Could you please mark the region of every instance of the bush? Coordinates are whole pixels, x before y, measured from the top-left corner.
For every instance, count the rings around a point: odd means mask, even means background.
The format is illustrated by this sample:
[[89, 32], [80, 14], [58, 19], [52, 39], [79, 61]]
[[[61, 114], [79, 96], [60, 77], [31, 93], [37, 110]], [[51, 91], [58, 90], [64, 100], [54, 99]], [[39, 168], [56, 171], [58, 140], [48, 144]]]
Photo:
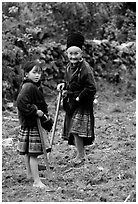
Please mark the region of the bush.
[[[39, 59], [43, 72], [43, 85], [51, 89], [55, 89], [57, 84], [63, 79], [67, 59], [65, 53], [65, 46], [64, 46], [67, 33], [75, 29], [85, 32], [86, 38], [91, 40], [87, 41], [84, 48], [86, 60], [94, 67], [94, 72], [97, 79], [101, 77], [113, 83], [127, 83], [129, 88], [130, 86], [129, 80], [135, 81], [135, 51], [136, 53], [135, 43], [130, 41], [135, 41], [136, 32], [135, 31], [135, 4], [115, 3], [106, 2], [102, 3], [84, 2], [72, 2], [68, 3], [64, 2], [44, 2], [46, 3], [38, 2], [6, 2], [2, 4], [3, 13], [2, 16], [2, 42], [2, 61], [3, 98], [9, 100], [16, 100], [18, 92], [23, 75], [21, 67], [26, 60], [33, 59]], [[108, 39], [99, 41], [94, 40], [98, 35], [98, 39]], [[130, 79], [130, 75], [133, 77]]]
[[[90, 41], [90, 40], [85, 43], [84, 50], [84, 57], [90, 64], [94, 69], [94, 73], [97, 80], [101, 77], [112, 83], [116, 84], [120, 83], [125, 84], [127, 89], [131, 88], [135, 89], [135, 80], [136, 54], [135, 56], [136, 50], [136, 46], [135, 42], [128, 43], [119, 45], [119, 43], [115, 42], [111, 43], [107, 40], [98, 41], [94, 40]], [[40, 46], [35, 47], [31, 47], [28, 51], [28, 55], [26, 59], [34, 59], [34, 60], [38, 59], [42, 68], [43, 73], [42, 76], [42, 84], [47, 87], [53, 90], [56, 89], [57, 84], [64, 79], [64, 74], [66, 65], [68, 61], [65, 54], [65, 50], [66, 46], [55, 42], [50, 42], [52, 43], [47, 43]], [[18, 90], [19, 89], [22, 77], [21, 64], [15, 64], [18, 60], [16, 59], [17, 55], [14, 60], [14, 67], [11, 72], [8, 72], [8, 75], [6, 75], [7, 71], [6, 70], [7, 66], [5, 61], [3, 61], [5, 68], [5, 74], [3, 77], [9, 84], [7, 88], [4, 88], [6, 91], [4, 95], [7, 94], [7, 89], [11, 91], [12, 95], [17, 96]], [[16, 99], [16, 97], [10, 99]], [[24, 59], [22, 62], [23, 63]], [[134, 95], [134, 90], [133, 93]]]

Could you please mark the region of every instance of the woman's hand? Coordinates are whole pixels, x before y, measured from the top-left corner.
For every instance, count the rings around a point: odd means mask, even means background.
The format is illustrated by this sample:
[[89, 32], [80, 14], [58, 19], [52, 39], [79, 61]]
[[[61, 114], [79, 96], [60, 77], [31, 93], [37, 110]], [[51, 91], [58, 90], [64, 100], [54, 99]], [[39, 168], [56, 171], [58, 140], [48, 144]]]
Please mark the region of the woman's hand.
[[64, 83], [61, 83], [57, 85], [57, 90], [60, 91], [64, 89], [65, 85]]
[[36, 115], [37, 113], [38, 117], [42, 117], [44, 115], [43, 111], [39, 110], [37, 110]]

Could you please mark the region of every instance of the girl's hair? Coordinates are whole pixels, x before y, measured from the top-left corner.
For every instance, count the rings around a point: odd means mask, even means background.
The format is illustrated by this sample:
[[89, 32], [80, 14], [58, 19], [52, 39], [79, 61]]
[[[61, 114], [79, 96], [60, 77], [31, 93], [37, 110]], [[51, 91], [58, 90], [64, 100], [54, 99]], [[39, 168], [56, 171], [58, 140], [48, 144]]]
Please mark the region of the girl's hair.
[[28, 61], [30, 62], [27, 62], [23, 65], [24, 73], [28, 73], [32, 70], [34, 66], [40, 66], [38, 62], [32, 61]]

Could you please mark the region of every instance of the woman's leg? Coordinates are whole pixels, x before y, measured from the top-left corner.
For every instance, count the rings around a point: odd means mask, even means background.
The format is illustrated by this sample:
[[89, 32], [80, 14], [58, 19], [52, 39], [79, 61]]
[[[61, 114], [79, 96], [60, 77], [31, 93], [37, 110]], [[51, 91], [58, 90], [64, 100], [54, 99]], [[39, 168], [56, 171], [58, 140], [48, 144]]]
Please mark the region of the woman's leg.
[[75, 145], [77, 149], [77, 155], [75, 160], [84, 159], [85, 155], [84, 147], [83, 138], [78, 136], [77, 134], [74, 134], [75, 140]]
[[26, 169], [27, 173], [26, 171], [27, 177], [28, 179], [32, 178], [32, 174], [30, 166], [30, 156], [29, 156], [26, 154], [24, 158], [26, 167]]

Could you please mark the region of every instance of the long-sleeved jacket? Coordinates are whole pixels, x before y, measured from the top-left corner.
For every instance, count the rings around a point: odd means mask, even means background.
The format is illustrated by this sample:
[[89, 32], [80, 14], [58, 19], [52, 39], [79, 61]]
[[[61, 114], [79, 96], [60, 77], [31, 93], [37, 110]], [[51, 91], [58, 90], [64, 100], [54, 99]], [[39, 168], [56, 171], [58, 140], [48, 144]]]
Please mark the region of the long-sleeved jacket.
[[[96, 91], [96, 85], [95, 80], [93, 75], [93, 71], [89, 64], [84, 60], [78, 64], [75, 69], [74, 68], [72, 73], [72, 69], [71, 64], [68, 64], [65, 74], [65, 78], [67, 94], [68, 102], [70, 103], [70, 107], [72, 107], [74, 108], [75, 103], [77, 107], [78, 106], [81, 106], [82, 110], [83, 108], [85, 109], [89, 108], [93, 106], [93, 102]], [[79, 97], [79, 102], [76, 102], [76, 98]], [[68, 107], [67, 108], [68, 110]]]
[[43, 111], [46, 114], [48, 114], [47, 105], [44, 98], [42, 91], [37, 84], [32, 81], [28, 79], [24, 81], [20, 92], [17, 98], [17, 105], [19, 118], [21, 126], [25, 127], [29, 127], [36, 126], [37, 124], [37, 117], [36, 113], [38, 109]]

